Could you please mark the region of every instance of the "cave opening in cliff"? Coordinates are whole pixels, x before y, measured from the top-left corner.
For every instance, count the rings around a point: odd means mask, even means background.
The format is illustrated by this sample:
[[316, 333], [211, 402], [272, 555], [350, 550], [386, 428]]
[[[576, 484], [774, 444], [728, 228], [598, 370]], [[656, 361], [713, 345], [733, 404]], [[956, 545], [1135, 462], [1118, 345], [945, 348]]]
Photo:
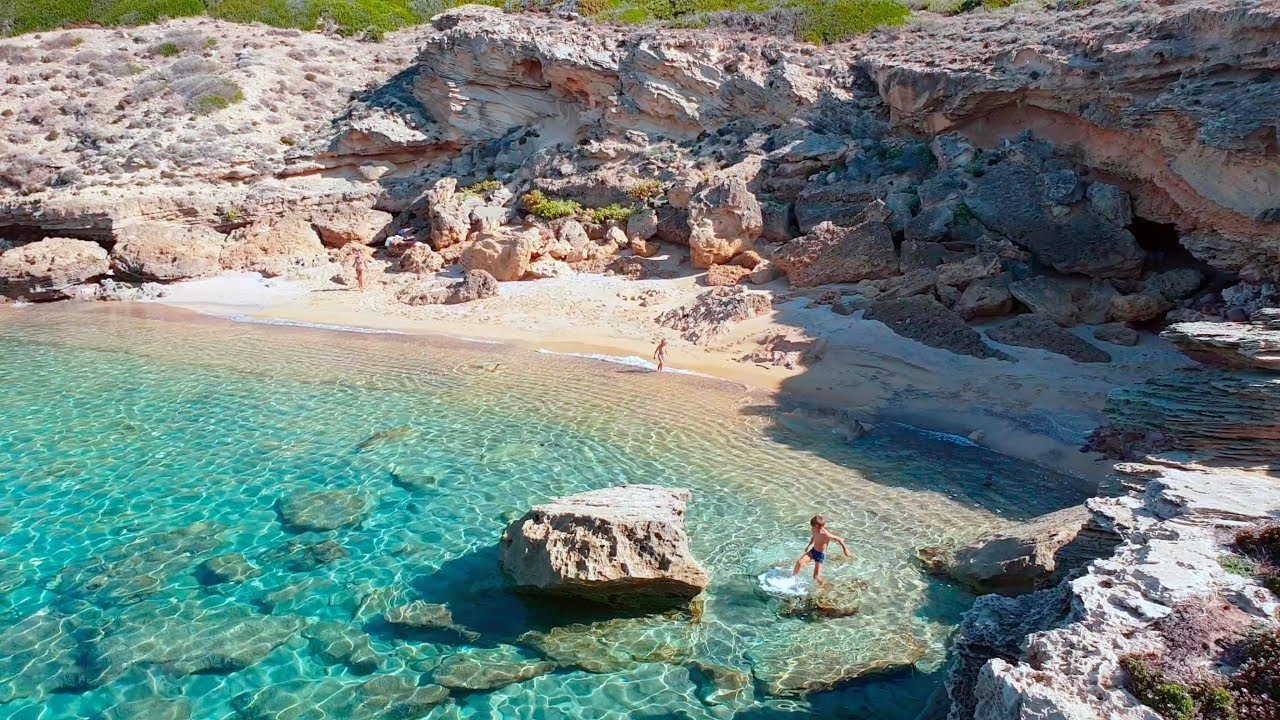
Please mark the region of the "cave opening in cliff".
[[1159, 267], [1182, 266], [1198, 266], [1202, 264], [1181, 244], [1177, 227], [1171, 223], [1162, 223], [1145, 218], [1135, 216], [1128, 228], [1140, 246], [1148, 252], [1154, 265]]
[[93, 233], [62, 229], [51, 229], [40, 225], [28, 224], [5, 224], [0, 226], [0, 239], [14, 245], [23, 245], [52, 237], [62, 237], [95, 241], [109, 251], [114, 243], [108, 238], [105, 242], [100, 233]]

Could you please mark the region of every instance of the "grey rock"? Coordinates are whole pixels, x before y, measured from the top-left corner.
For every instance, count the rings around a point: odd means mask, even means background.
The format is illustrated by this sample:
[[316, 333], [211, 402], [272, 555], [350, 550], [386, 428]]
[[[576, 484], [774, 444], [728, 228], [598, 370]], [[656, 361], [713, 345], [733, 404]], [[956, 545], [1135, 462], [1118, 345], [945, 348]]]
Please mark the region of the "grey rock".
[[761, 201], [763, 224], [761, 239], [771, 243], [786, 243], [800, 234], [799, 229], [795, 221], [791, 204], [767, 201]]
[[353, 492], [338, 490], [299, 490], [283, 497], [277, 502], [277, 511], [284, 526], [292, 531], [325, 531], [358, 525], [369, 512], [371, 504], [367, 499]]
[[1143, 292], [1127, 295], [1119, 295], [1112, 298], [1108, 314], [1108, 320], [1126, 322], [1148, 322], [1161, 317], [1174, 306], [1160, 294], [1153, 292]]
[[1096, 327], [1093, 332], [1093, 337], [1098, 340], [1121, 346], [1136, 346], [1139, 341], [1139, 333], [1124, 323], [1112, 323]]
[[455, 623], [450, 610], [444, 605], [427, 603], [422, 601], [413, 601], [407, 604], [390, 607], [383, 611], [383, 619], [389, 624], [414, 630], [442, 630], [454, 632], [468, 639], [476, 639], [479, 635]]
[[951, 208], [941, 205], [928, 208], [905, 223], [904, 233], [907, 240], [923, 242], [930, 242], [939, 240], [946, 236], [948, 230], [955, 217]]
[[894, 232], [903, 232], [907, 224], [912, 218], [913, 214], [920, 205], [920, 200], [915, 194], [902, 192], [888, 193], [884, 198], [885, 207], [892, 213], [886, 222]]
[[239, 583], [260, 575], [260, 570], [254, 566], [240, 553], [233, 553], [208, 559], [197, 568], [197, 575], [201, 581], [206, 584]]
[[1182, 267], [1151, 275], [1144, 281], [1147, 289], [1158, 293], [1171, 302], [1175, 302], [1189, 297], [1195, 293], [1204, 282], [1204, 275], [1200, 270], [1190, 267]]
[[1013, 360], [1008, 355], [986, 345], [979, 334], [967, 325], [959, 316], [930, 297], [917, 296], [875, 303], [865, 311], [864, 318], [881, 322], [898, 334], [929, 346], [983, 359], [991, 358], [1005, 360]]
[[848, 229], [827, 222], [815, 226], [811, 233], [785, 244], [774, 257], [774, 262], [788, 279], [793, 287], [802, 288], [826, 284], [885, 278], [898, 274], [899, 268], [891, 231], [884, 223], [868, 222]]
[[342, 665], [359, 674], [371, 673], [379, 668], [382, 660], [371, 645], [369, 636], [358, 628], [346, 623], [330, 621], [321, 621], [312, 624], [306, 628], [303, 634], [309, 641], [309, 650], [323, 662], [332, 665]]
[[975, 318], [1005, 315], [1013, 310], [1013, 296], [1009, 288], [1009, 281], [1006, 273], [995, 277], [982, 279], [970, 283], [961, 294], [952, 309], [965, 320], [971, 320]]
[[484, 270], [468, 270], [460, 282], [442, 286], [433, 281], [422, 284], [412, 284], [405, 287], [397, 293], [397, 300], [407, 305], [415, 306], [445, 304], [460, 304], [497, 296], [499, 292], [498, 282], [491, 274]]
[[1074, 171], [1067, 169], [1062, 169], [1041, 176], [1042, 194], [1046, 201], [1067, 205], [1080, 201], [1084, 196], [1084, 188], [1079, 178]]
[[557, 663], [527, 657], [517, 648], [510, 646], [499, 646], [498, 648], [468, 650], [447, 656], [433, 672], [433, 681], [444, 687], [478, 691], [494, 690], [511, 684], [525, 681], [554, 671], [558, 667]]
[[1089, 185], [1087, 195], [1091, 208], [1099, 215], [1115, 226], [1124, 228], [1132, 224], [1133, 218], [1131, 204], [1128, 194], [1118, 187], [1107, 183], [1096, 182]]
[[1002, 344], [1042, 349], [1066, 356], [1078, 362], [1110, 362], [1110, 355], [1067, 331], [1051, 320], [1034, 314], [1025, 314], [1013, 318], [999, 326], [986, 331], [987, 338]]
[[646, 208], [633, 214], [628, 218], [626, 231], [628, 236], [633, 239], [648, 240], [654, 237], [658, 231], [658, 215], [652, 208]]
[[1109, 281], [1092, 281], [1085, 279], [1048, 276], [1034, 276], [1029, 278], [1009, 283], [1009, 287], [1014, 297], [1038, 315], [1049, 318], [1063, 327], [1071, 327], [1082, 324], [1101, 324], [1107, 322], [1112, 300], [1118, 293]]

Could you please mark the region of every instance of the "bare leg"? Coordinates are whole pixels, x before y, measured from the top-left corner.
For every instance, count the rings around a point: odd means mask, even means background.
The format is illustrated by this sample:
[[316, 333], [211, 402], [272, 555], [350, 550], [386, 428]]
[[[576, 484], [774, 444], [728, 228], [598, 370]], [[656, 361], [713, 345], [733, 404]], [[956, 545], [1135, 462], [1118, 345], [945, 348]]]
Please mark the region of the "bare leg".
[[792, 577], [796, 577], [804, 566], [812, 559], [807, 553], [798, 559], [793, 568]]
[[814, 579], [816, 584], [821, 585], [825, 583], [820, 576], [824, 563], [815, 563], [813, 574]]

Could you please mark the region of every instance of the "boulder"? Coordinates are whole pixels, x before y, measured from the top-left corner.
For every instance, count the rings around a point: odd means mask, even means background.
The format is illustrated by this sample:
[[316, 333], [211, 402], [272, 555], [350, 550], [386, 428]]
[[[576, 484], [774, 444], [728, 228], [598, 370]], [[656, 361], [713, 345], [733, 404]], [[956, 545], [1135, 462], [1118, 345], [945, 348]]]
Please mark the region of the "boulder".
[[711, 287], [736, 285], [742, 283], [751, 274], [751, 270], [745, 267], [733, 265], [712, 265], [707, 271], [704, 280], [706, 285]]
[[690, 551], [685, 528], [685, 513], [691, 492], [650, 485], [627, 485], [568, 496], [536, 507], [505, 528], [499, 548], [502, 568], [517, 590], [549, 594], [576, 596], [599, 602], [629, 606], [661, 606], [687, 603], [708, 586], [708, 574]]
[[685, 339], [696, 344], [703, 345], [730, 332], [735, 323], [767, 313], [772, 306], [768, 296], [758, 292], [750, 292], [739, 286], [714, 288], [701, 294], [690, 303], [670, 310], [658, 316], [656, 322], [679, 331]]
[[744, 182], [737, 178], [716, 177], [703, 189], [694, 195], [689, 202], [689, 245], [692, 251], [692, 263], [695, 268], [707, 268], [714, 264], [723, 263], [739, 253], [752, 248], [762, 232], [763, 224], [760, 204]]
[[308, 626], [302, 633], [309, 641], [308, 650], [323, 662], [330, 665], [343, 665], [358, 674], [368, 674], [378, 669], [381, 663], [380, 657], [372, 646], [369, 636], [357, 627], [343, 622], [327, 621], [319, 621]]
[[327, 531], [359, 524], [369, 512], [371, 504], [367, 499], [353, 492], [338, 490], [305, 490], [282, 497], [277, 504], [277, 509], [284, 527], [294, 531]]
[[983, 225], [1029, 249], [1040, 261], [1063, 273], [1081, 274], [1099, 278], [1132, 277], [1140, 272], [1146, 255], [1131, 233], [1090, 207], [1069, 208], [1062, 216], [1054, 215], [1044, 201], [1042, 179], [1034, 168], [1024, 162], [1006, 161], [988, 169], [982, 177], [975, 179], [965, 197], [966, 204]]
[[1013, 303], [1013, 296], [1009, 288], [1008, 275], [1004, 275], [980, 280], [970, 283], [961, 294], [952, 308], [960, 317], [966, 320], [982, 317], [990, 317], [1004, 315], [1012, 311]]
[[1113, 323], [1096, 327], [1093, 332], [1093, 337], [1098, 340], [1121, 346], [1136, 346], [1139, 341], [1139, 333], [1134, 329], [1123, 323]]
[[800, 234], [810, 234], [820, 223], [827, 222], [837, 225], [851, 226], [862, 221], [862, 214], [869, 203], [886, 195], [886, 187], [878, 183], [848, 182], [839, 182], [828, 185], [811, 184], [801, 191], [794, 205], [794, 212]]
[[761, 238], [767, 242], [778, 244], [787, 242], [800, 234], [793, 217], [792, 208], [790, 204], [774, 202], [761, 202], [762, 218], [762, 225]]
[[196, 567], [197, 578], [205, 585], [212, 585], [226, 583], [239, 583], [262, 574], [259, 569], [254, 566], [240, 553], [233, 553], [208, 559]]
[[445, 285], [435, 282], [425, 285], [409, 285], [397, 292], [397, 300], [404, 304], [414, 306], [444, 304], [457, 304], [498, 296], [498, 284], [494, 277], [484, 270], [470, 270], [464, 276], [461, 282]]
[[920, 204], [919, 197], [913, 193], [901, 192], [894, 192], [886, 195], [883, 201], [887, 210], [891, 213], [886, 222], [894, 232], [905, 232], [906, 225], [912, 218], [913, 214]]
[[301, 215], [291, 215], [283, 217], [260, 221], [233, 231], [220, 256], [220, 263], [223, 269], [236, 271], [257, 272], [267, 277], [278, 276], [319, 265], [327, 260], [324, 247], [309, 221]]
[[477, 239], [464, 250], [460, 258], [460, 264], [468, 271], [479, 270], [484, 271], [500, 282], [521, 280], [528, 272], [534, 251], [541, 246], [541, 237], [535, 228], [523, 231], [508, 233], [499, 232], [481, 233]]
[[654, 237], [658, 230], [658, 218], [656, 212], [651, 208], [646, 208], [632, 214], [627, 221], [626, 234], [631, 238], [633, 242], [637, 240], [646, 241]]
[[907, 240], [919, 242], [931, 242], [940, 240], [945, 237], [951, 224], [955, 218], [954, 213], [949, 207], [938, 205], [924, 210], [906, 222], [904, 226], [904, 235]]
[[445, 263], [443, 257], [428, 245], [424, 244], [415, 244], [410, 247], [400, 256], [397, 267], [400, 271], [422, 275], [433, 274], [441, 270]]
[[213, 275], [220, 271], [220, 257], [226, 236], [208, 227], [152, 223], [139, 223], [122, 228], [117, 234], [116, 242], [110, 253], [111, 264], [118, 275], [139, 280], [164, 282]]
[[236, 712], [225, 720], [310, 720], [314, 718], [330, 718], [346, 720], [375, 720], [423, 718], [431, 715], [433, 707], [448, 698], [448, 690], [438, 685], [421, 683], [418, 677], [395, 674], [381, 674], [360, 683], [337, 677], [277, 682], [233, 696], [230, 703]]
[[996, 254], [985, 253], [976, 256], [970, 257], [960, 262], [950, 262], [941, 264], [936, 267], [938, 284], [952, 287], [963, 290], [973, 281], [998, 276], [1002, 271], [1002, 261]]
[[371, 244], [383, 230], [391, 224], [394, 218], [391, 214], [369, 208], [349, 207], [347, 208], [315, 213], [311, 219], [314, 228], [325, 246], [339, 249], [351, 243]]
[[1105, 219], [1113, 225], [1123, 228], [1129, 226], [1133, 220], [1132, 209], [1129, 197], [1123, 190], [1114, 185], [1098, 182], [1088, 185], [1087, 196], [1091, 209], [1098, 215]]
[[406, 604], [390, 607], [383, 612], [383, 620], [391, 625], [418, 631], [431, 630], [443, 630], [453, 632], [469, 639], [475, 639], [479, 636], [454, 622], [451, 612], [447, 606], [416, 600]]
[[1010, 283], [1009, 288], [1013, 296], [1037, 314], [1049, 318], [1061, 326], [1068, 327], [1084, 324], [1099, 324], [1107, 322], [1112, 299], [1119, 294], [1108, 280], [1092, 281], [1082, 278], [1072, 278], [1049, 276], [1035, 276]]
[[661, 246], [658, 240], [652, 239], [644, 239], [632, 238], [630, 242], [630, 248], [635, 255], [642, 258], [651, 258], [657, 256], [661, 251]]
[[934, 268], [945, 263], [959, 263], [965, 261], [968, 256], [962, 253], [948, 249], [943, 244], [934, 242], [920, 242], [905, 240], [901, 243], [899, 267], [901, 272], [906, 273], [922, 268]]
[[1252, 323], [1220, 322], [1194, 322], [1178, 323], [1170, 326], [1159, 335], [1175, 345], [1192, 359], [1210, 366], [1238, 370], [1261, 370], [1273, 372], [1280, 371], [1280, 324], [1272, 325], [1256, 320]]
[[577, 273], [567, 262], [549, 257], [543, 257], [531, 263], [523, 279], [529, 280], [568, 277]]
[[1145, 279], [1144, 283], [1147, 290], [1158, 293], [1168, 301], [1175, 302], [1189, 297], [1195, 293], [1204, 282], [1204, 274], [1198, 269], [1191, 267], [1181, 267], [1158, 273], [1153, 274]]
[[1069, 169], [1061, 169], [1040, 176], [1042, 194], [1045, 200], [1054, 203], [1069, 205], [1080, 201], [1084, 196], [1084, 188], [1079, 178], [1075, 172]]
[[976, 591], [1015, 595], [1032, 591], [1061, 571], [1081, 568], [1092, 559], [1108, 555], [1120, 538], [1092, 522], [1093, 515], [1084, 505], [1064, 509], [1032, 520], [1011, 530], [995, 533], [956, 551], [947, 566], [947, 574]]
[[931, 297], [916, 296], [874, 303], [865, 311], [864, 319], [881, 322], [900, 335], [929, 346], [983, 359], [991, 358], [1011, 361], [1009, 356], [986, 345], [979, 334], [967, 325], [961, 317], [945, 307]]
[[1118, 295], [1112, 298], [1108, 314], [1108, 320], [1123, 322], [1148, 322], [1161, 317], [1174, 306], [1160, 294], [1153, 292], [1143, 292], [1127, 295]]
[[667, 243], [688, 247], [691, 233], [691, 228], [687, 211], [673, 207], [664, 207], [657, 210], [658, 223], [655, 237], [660, 241]]
[[898, 274], [899, 270], [891, 232], [886, 224], [871, 221], [848, 229], [826, 222], [816, 226], [810, 234], [786, 243], [774, 257], [774, 262], [794, 287], [803, 288], [826, 284], [885, 278]]
[[471, 228], [471, 210], [482, 202], [478, 199], [469, 200], [456, 194], [456, 180], [452, 178], [442, 178], [426, 191], [415, 205], [419, 205], [429, 224], [428, 237], [433, 249], [440, 250], [461, 243], [466, 240]]
[[108, 252], [97, 244], [89, 241], [66, 238], [48, 238], [5, 251], [0, 257], [0, 295], [16, 298], [43, 300], [69, 298], [70, 288], [109, 272]]
[[993, 341], [1008, 345], [1041, 349], [1063, 355], [1079, 362], [1110, 362], [1111, 358], [1109, 354], [1062, 328], [1051, 320], [1035, 314], [1024, 314], [1013, 318], [1002, 324], [986, 331], [987, 337]]

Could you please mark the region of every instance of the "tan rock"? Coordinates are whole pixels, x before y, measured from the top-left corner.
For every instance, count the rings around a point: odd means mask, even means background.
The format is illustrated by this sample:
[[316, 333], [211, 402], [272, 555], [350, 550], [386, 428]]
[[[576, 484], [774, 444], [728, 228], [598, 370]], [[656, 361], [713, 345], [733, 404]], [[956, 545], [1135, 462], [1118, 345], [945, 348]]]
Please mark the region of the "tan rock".
[[484, 270], [500, 282], [518, 280], [524, 277], [529, 270], [533, 253], [541, 244], [540, 234], [534, 229], [508, 233], [504, 232], [483, 233], [461, 254], [460, 263], [465, 270]]
[[774, 261], [793, 286], [802, 288], [831, 283], [856, 282], [861, 280], [886, 278], [899, 274], [899, 265], [894, 247], [892, 234], [887, 225], [871, 221], [848, 229], [825, 222], [817, 225], [810, 234], [793, 240], [782, 247], [774, 257]]
[[312, 216], [312, 223], [322, 242], [326, 247], [341, 248], [350, 243], [369, 244], [394, 220], [391, 214], [370, 208], [348, 207], [348, 208], [317, 213]]
[[705, 284], [712, 287], [737, 285], [745, 280], [752, 273], [748, 268], [734, 265], [712, 265], [707, 271], [705, 278]]
[[425, 244], [416, 244], [408, 249], [398, 260], [398, 269], [402, 272], [407, 272], [422, 275], [435, 273], [441, 270], [445, 263], [444, 258], [429, 246]]
[[963, 290], [973, 281], [996, 276], [1002, 272], [1002, 264], [1000, 258], [993, 254], [982, 254], [967, 259], [958, 263], [943, 263], [936, 267], [937, 283]]
[[760, 205], [745, 183], [737, 178], [715, 178], [689, 201], [690, 247], [692, 251], [692, 263], [695, 268], [707, 268], [714, 264], [723, 263], [739, 253], [751, 249], [761, 233], [763, 225]]
[[660, 242], [654, 239], [645, 239], [633, 238], [630, 243], [631, 250], [636, 256], [644, 258], [649, 258], [657, 256], [661, 251], [661, 247]]
[[599, 602], [631, 606], [684, 605], [708, 586], [709, 575], [692, 555], [685, 530], [685, 514], [691, 492], [650, 485], [626, 485], [561, 498], [535, 507], [504, 530], [499, 550], [502, 569], [517, 589], [529, 592], [582, 597]]
[[1123, 322], [1148, 322], [1162, 316], [1174, 306], [1161, 295], [1153, 291], [1120, 296], [1112, 297], [1107, 319]]
[[577, 272], [566, 262], [548, 257], [544, 257], [532, 262], [529, 267], [524, 279], [546, 279], [572, 276]]
[[1013, 298], [1006, 274], [970, 283], [961, 294], [952, 309], [965, 320], [971, 320], [980, 317], [1000, 316], [1011, 312], [1013, 305]]
[[220, 255], [220, 265], [226, 270], [258, 272], [267, 277], [274, 277], [321, 264], [326, 259], [325, 250], [315, 230], [305, 216], [291, 215], [257, 222], [232, 232]]
[[491, 275], [483, 270], [469, 270], [461, 282], [450, 284], [443, 284], [438, 281], [434, 281], [406, 286], [397, 293], [397, 300], [404, 304], [413, 306], [447, 304], [458, 304], [498, 296], [498, 283]]
[[212, 275], [220, 271], [220, 257], [226, 236], [208, 227], [153, 223], [140, 223], [121, 228], [110, 254], [111, 262], [116, 273], [124, 277], [150, 281], [168, 281]]
[[55, 299], [66, 297], [73, 287], [93, 278], [107, 273], [109, 268], [107, 251], [96, 243], [83, 240], [53, 237], [5, 251], [0, 257], [0, 294], [14, 298]]
[[764, 314], [772, 308], [769, 296], [759, 292], [750, 292], [740, 287], [717, 287], [702, 293], [690, 303], [663, 313], [656, 318], [657, 323], [680, 331], [685, 339], [700, 345], [708, 343], [730, 332], [736, 323]]

